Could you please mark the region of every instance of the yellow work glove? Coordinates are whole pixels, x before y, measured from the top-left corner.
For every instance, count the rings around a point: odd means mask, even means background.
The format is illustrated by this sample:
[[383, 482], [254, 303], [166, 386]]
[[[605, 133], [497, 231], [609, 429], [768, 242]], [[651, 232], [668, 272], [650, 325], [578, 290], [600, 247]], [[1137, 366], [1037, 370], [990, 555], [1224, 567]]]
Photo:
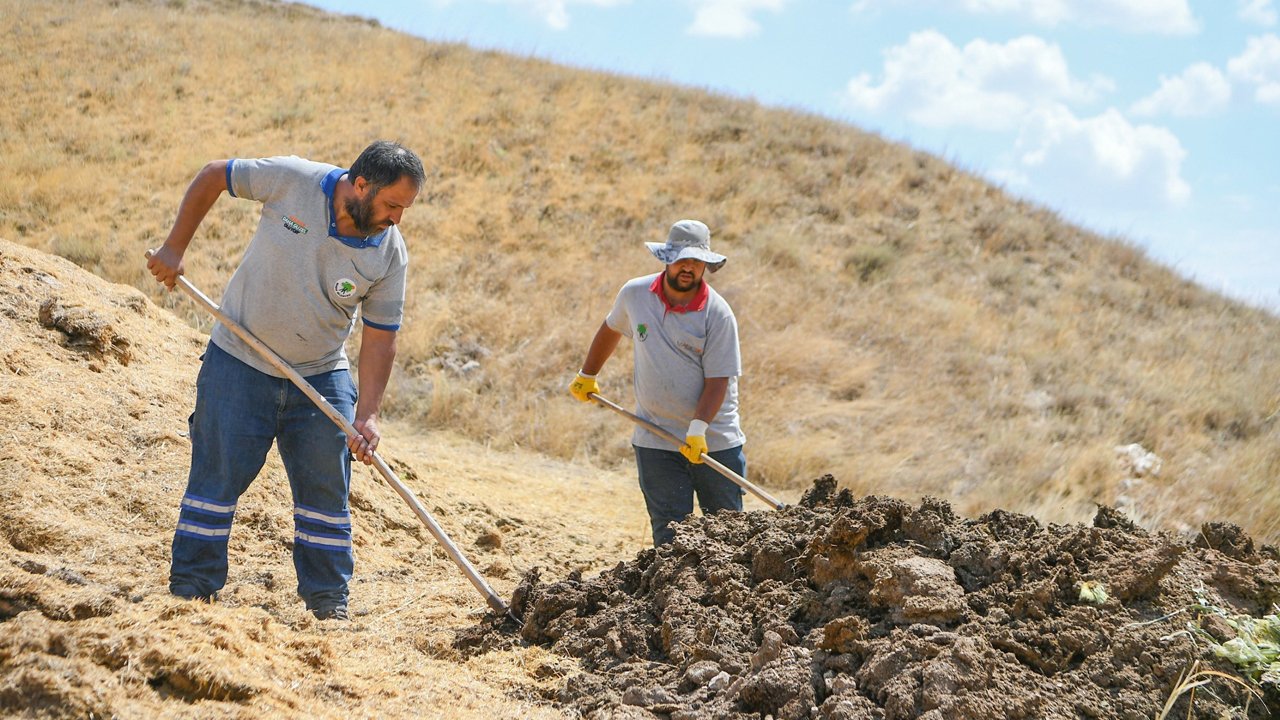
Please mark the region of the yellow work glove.
[[592, 399], [588, 396], [592, 393], [598, 394], [600, 391], [595, 375], [586, 375], [579, 371], [576, 377], [569, 387], [569, 391], [573, 397], [583, 402], [587, 402]]
[[686, 444], [679, 450], [691, 463], [700, 464], [704, 462], [700, 455], [708, 451], [708, 447], [705, 436], [708, 425], [705, 421], [694, 419], [690, 424], [686, 438]]

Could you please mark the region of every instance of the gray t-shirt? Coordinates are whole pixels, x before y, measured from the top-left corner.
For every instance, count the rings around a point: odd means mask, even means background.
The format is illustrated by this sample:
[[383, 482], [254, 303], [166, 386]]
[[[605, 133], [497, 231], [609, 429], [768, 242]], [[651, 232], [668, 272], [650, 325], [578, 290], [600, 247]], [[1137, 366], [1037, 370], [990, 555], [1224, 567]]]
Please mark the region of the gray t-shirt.
[[[635, 366], [633, 380], [637, 402], [636, 414], [683, 439], [694, 414], [706, 378], [729, 377], [728, 389], [723, 405], [709, 426], [706, 436], [709, 451], [719, 451], [743, 445], [746, 441], [739, 424], [737, 377], [741, 375], [741, 360], [736, 319], [726, 301], [708, 285], [708, 297], [704, 309], [684, 313], [668, 311], [666, 304], [651, 288], [660, 273], [629, 280], [621, 289], [606, 320], [609, 327], [633, 340]], [[638, 425], [631, 441], [638, 447], [673, 450], [672, 443]]]
[[[402, 318], [408, 255], [403, 239], [395, 225], [370, 238], [338, 237], [332, 205], [333, 190], [345, 169], [292, 156], [230, 161], [228, 168], [228, 186], [231, 196], [255, 200], [263, 205], [258, 227], [222, 297], [222, 311], [265, 344], [304, 377], [350, 366], [344, 344], [354, 326], [357, 308], [365, 325], [398, 331]], [[212, 331], [212, 340], [221, 348], [259, 371], [282, 378], [282, 374], [219, 322]]]

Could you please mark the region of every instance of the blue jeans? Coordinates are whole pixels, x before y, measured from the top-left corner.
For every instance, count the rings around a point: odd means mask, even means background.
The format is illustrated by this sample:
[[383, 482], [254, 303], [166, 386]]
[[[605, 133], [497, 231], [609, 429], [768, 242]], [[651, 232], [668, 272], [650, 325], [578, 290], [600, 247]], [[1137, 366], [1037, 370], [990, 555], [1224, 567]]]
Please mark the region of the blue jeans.
[[[703, 515], [722, 510], [742, 511], [744, 490], [708, 465], [690, 463], [680, 452], [634, 446], [640, 483], [650, 519], [653, 538], [655, 547], [672, 541], [675, 532], [667, 525], [673, 522], [679, 522], [692, 513], [695, 493]], [[729, 449], [707, 453], [713, 458], [742, 477], [746, 477], [746, 460], [742, 445]]]
[[[210, 342], [198, 376], [196, 407], [189, 420], [192, 449], [191, 467], [172, 546], [171, 593], [186, 596], [210, 596], [225, 585], [228, 569], [227, 547], [237, 503], [262, 468], [273, 441], [277, 444], [291, 486], [295, 529], [293, 553], [299, 593], [310, 610], [346, 604], [354, 564], [349, 507], [350, 466], [345, 433], [288, 379], [269, 376], [243, 363]], [[305, 378], [349, 421], [353, 419], [357, 392], [348, 370], [341, 369]]]

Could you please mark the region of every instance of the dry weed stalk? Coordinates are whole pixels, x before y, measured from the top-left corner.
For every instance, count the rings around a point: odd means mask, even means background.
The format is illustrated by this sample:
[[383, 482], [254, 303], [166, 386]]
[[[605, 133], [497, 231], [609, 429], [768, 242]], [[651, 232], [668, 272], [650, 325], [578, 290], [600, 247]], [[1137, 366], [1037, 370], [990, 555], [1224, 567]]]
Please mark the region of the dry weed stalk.
[[[1261, 703], [1263, 697], [1257, 690], [1241, 679], [1216, 670], [1201, 668], [1201, 662], [1197, 659], [1180, 675], [1156, 720], [1165, 720], [1180, 697], [1185, 694], [1189, 694], [1187, 717], [1191, 718], [1191, 710], [1194, 704], [1196, 691], [1216, 680], [1220, 680], [1243, 687], [1248, 694], [1249, 701], [1255, 698]], [[1246, 702], [1245, 711], [1247, 716], [1249, 702]]]

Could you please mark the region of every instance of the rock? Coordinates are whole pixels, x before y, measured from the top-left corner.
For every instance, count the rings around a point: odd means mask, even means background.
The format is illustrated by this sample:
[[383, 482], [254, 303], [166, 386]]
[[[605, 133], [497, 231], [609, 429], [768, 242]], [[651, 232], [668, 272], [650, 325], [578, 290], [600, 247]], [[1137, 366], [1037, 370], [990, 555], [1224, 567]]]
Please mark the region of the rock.
[[761, 647], [751, 656], [751, 665], [752, 669], [758, 670], [777, 659], [781, 653], [783, 646], [782, 638], [779, 634], [773, 631], [766, 631]]
[[889, 559], [869, 558], [865, 562], [874, 587], [868, 597], [878, 605], [894, 608], [894, 619], [899, 622], [919, 622], [942, 625], [957, 620], [964, 609], [964, 591], [956, 581], [955, 572], [948, 563], [933, 558], [913, 556]]
[[675, 695], [662, 686], [651, 686], [647, 687], [637, 686], [626, 690], [622, 696], [622, 704], [649, 708], [660, 705], [669, 705], [675, 703]]
[[707, 687], [713, 692], [719, 692], [730, 685], [732, 678], [727, 672], [722, 671], [708, 681]]
[[695, 662], [686, 669], [684, 677], [686, 684], [692, 687], [701, 687], [705, 685], [715, 677], [722, 673], [721, 669], [718, 663], [708, 660]]
[[1163, 460], [1152, 452], [1148, 451], [1139, 444], [1134, 443], [1128, 445], [1118, 446], [1114, 449], [1126, 470], [1134, 477], [1159, 476], [1162, 466]]

